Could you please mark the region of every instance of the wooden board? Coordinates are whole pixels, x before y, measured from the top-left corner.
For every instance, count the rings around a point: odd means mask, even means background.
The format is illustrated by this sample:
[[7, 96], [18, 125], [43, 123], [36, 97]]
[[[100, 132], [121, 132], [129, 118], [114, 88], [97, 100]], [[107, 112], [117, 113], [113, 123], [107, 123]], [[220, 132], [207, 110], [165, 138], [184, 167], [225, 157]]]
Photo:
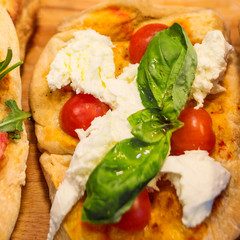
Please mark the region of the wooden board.
[[[11, 239], [14, 240], [42, 240], [46, 238], [48, 232], [50, 203], [48, 197], [48, 189], [41, 171], [38, 160], [39, 154], [34, 133], [34, 127], [32, 122], [27, 121], [26, 123], [30, 145], [30, 151], [27, 164], [26, 179], [26, 185], [23, 189], [22, 196], [22, 203], [20, 213], [16, 227]], [[61, 19], [103, 1], [99, 0], [41, 0], [41, 4], [37, 18], [35, 33], [30, 43], [24, 65], [22, 73], [23, 99], [23, 106], [24, 110], [29, 110], [28, 96], [29, 90], [29, 84], [31, 80], [34, 67], [45, 45], [54, 33], [57, 25]], [[210, 0], [195, 1], [193, 0], [176, 0], [173, 2], [177, 5], [181, 5], [183, 3], [187, 6], [195, 6], [216, 8], [221, 13], [231, 30], [232, 43], [238, 51], [240, 48], [240, 41], [238, 31], [238, 25], [240, 18], [240, 0]], [[163, 0], [155, 1], [156, 2], [170, 5], [173, 1]]]

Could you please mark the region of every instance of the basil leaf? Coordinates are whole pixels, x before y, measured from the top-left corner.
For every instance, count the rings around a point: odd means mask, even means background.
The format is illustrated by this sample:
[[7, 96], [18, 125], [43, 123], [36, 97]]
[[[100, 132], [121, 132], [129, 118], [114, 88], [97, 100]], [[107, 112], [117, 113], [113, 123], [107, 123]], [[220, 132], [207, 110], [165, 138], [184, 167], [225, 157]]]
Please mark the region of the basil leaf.
[[197, 56], [195, 51], [183, 28], [179, 24], [175, 23], [169, 28], [159, 32], [153, 37], [140, 63], [138, 71], [137, 81], [139, 90], [143, 105], [147, 108], [159, 108], [164, 116], [171, 121], [177, 119], [190, 94], [191, 86], [195, 76], [195, 72], [197, 65]]
[[84, 203], [82, 213], [82, 220], [100, 224], [105, 223], [115, 222], [119, 221], [123, 213], [129, 210], [135, 199], [147, 184], [159, 171], [169, 151], [171, 132], [167, 132], [161, 140], [155, 144], [148, 144], [134, 138], [124, 140], [116, 144], [95, 169], [90, 176], [86, 186], [87, 192], [87, 197]]
[[173, 122], [171, 122], [167, 121], [161, 114], [161, 112], [157, 109], [145, 109], [132, 114], [128, 119], [128, 120], [133, 128], [131, 132], [136, 138], [147, 143], [155, 143], [161, 140], [161, 139], [167, 131], [171, 130], [175, 130], [179, 128], [184, 125], [179, 121], [177, 120]]
[[144, 109], [137, 112], [133, 114], [128, 117], [128, 120], [131, 126], [134, 127], [138, 124], [142, 122], [149, 121], [151, 118], [151, 120], [160, 121], [166, 121], [166, 120], [161, 114], [160, 110], [157, 108], [153, 108], [155, 109]]
[[23, 131], [22, 124], [23, 124], [23, 120], [28, 118], [31, 117], [31, 113], [30, 112], [26, 112], [22, 110], [19, 109], [17, 105], [15, 100], [9, 100], [4, 103], [11, 109], [11, 110], [10, 114], [7, 117], [0, 121], [0, 131], [3, 132], [8, 132], [9, 137], [14, 139], [18, 139], [20, 138], [20, 134], [15, 131]]
[[169, 152], [171, 133], [183, 125], [177, 119], [189, 96], [197, 64], [197, 57], [195, 51], [182, 27], [178, 24], [173, 24], [173, 26], [158, 33], [154, 37], [151, 41], [140, 63], [138, 70], [137, 82], [140, 95], [143, 104], [146, 109], [137, 112], [128, 117], [128, 121], [132, 127], [133, 138], [124, 140], [116, 144], [95, 169], [90, 176], [86, 185], [87, 193], [87, 197], [83, 206], [82, 217], [83, 221], [87, 221], [93, 223], [107, 223], [119, 221], [123, 213], [129, 210], [137, 196], [152, 178], [156, 176]]

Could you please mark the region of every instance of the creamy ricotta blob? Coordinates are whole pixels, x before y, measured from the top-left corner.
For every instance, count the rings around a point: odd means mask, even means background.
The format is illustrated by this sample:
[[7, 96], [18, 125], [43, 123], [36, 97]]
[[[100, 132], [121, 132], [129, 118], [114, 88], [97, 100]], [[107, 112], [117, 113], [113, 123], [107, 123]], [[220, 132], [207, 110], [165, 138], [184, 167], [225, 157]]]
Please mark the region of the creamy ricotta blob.
[[226, 90], [219, 83], [222, 79], [227, 67], [227, 61], [231, 52], [233, 51], [233, 47], [226, 41], [221, 31], [217, 30], [213, 31], [209, 31], [206, 35], [202, 43], [200, 44], [195, 44], [194, 48], [197, 54], [198, 62], [197, 69], [195, 75], [195, 79], [192, 86], [191, 91], [191, 97], [195, 99], [197, 103], [196, 108], [203, 107], [203, 103], [205, 98], [208, 94], [215, 94]]
[[202, 222], [206, 217], [210, 215], [214, 200], [226, 187], [230, 179], [230, 173], [218, 162], [209, 156], [207, 151], [199, 150], [194, 151], [186, 151], [184, 155], [176, 156], [169, 156], [166, 160], [161, 170], [161, 173], [167, 173], [167, 177], [176, 188], [176, 192], [180, 202], [183, 207], [183, 214], [182, 221], [185, 226], [190, 227], [194, 227]]

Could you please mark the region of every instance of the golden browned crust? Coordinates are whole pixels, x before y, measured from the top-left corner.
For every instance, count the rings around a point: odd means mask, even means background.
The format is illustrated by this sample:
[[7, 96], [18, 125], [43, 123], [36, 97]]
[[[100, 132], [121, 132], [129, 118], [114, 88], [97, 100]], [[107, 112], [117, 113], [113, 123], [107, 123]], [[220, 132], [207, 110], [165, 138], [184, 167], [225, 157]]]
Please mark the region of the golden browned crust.
[[[28, 154], [28, 142], [25, 127], [21, 135], [21, 139], [16, 141], [10, 141], [4, 153], [4, 158], [1, 160], [0, 169], [0, 239], [9, 239], [14, 228], [18, 216], [21, 199], [21, 188], [25, 183], [25, 174], [26, 162]], [[0, 6], [0, 37], [1, 41], [0, 48], [0, 61], [5, 59], [8, 47], [11, 47], [13, 54], [11, 65], [19, 61], [20, 60], [19, 53], [19, 46], [15, 28], [8, 14], [4, 8]], [[9, 111], [4, 102], [10, 99], [15, 99], [20, 109], [21, 107], [21, 81], [19, 67], [10, 72], [0, 83], [0, 94], [1, 98], [0, 105], [0, 119], [2, 119], [8, 115]]]
[[17, 33], [19, 39], [20, 51], [20, 59], [23, 60], [25, 56], [26, 52], [26, 48], [30, 38], [32, 35], [34, 31], [37, 19], [37, 14], [39, 6], [39, 0], [23, 0], [22, 8], [21, 10], [21, 14], [19, 14], [15, 23], [15, 25]]
[[36, 64], [33, 80], [31, 83], [30, 94], [30, 102], [32, 113], [36, 122], [35, 127], [36, 134], [38, 139], [38, 144], [40, 151], [46, 151], [50, 153], [57, 154], [72, 154], [78, 142], [78, 141], [65, 133], [64, 133], [60, 127], [58, 119], [59, 113], [63, 105], [72, 95], [72, 93], [65, 93], [64, 95], [62, 91], [51, 91], [48, 86], [46, 76], [50, 68], [50, 65], [54, 58], [58, 50], [62, 48], [64, 42], [68, 41], [72, 36], [72, 31], [66, 34], [58, 34], [49, 42], [39, 60], [40, 64]]
[[[40, 149], [43, 153], [40, 160], [49, 187], [50, 199], [54, 198], [56, 188], [64, 177], [64, 172], [68, 166], [71, 156], [55, 155], [72, 153], [73, 148], [66, 146], [67, 138], [60, 128], [58, 122], [58, 117], [61, 107], [71, 95], [62, 95], [60, 90], [51, 92], [47, 85], [46, 78], [52, 61], [57, 52], [71, 37], [74, 30], [91, 27], [102, 34], [110, 36], [118, 48], [114, 52], [117, 76], [128, 62], [128, 43], [131, 33], [143, 25], [152, 22], [159, 22], [170, 25], [174, 22], [179, 22], [185, 29], [192, 43], [201, 42], [207, 32], [216, 29], [221, 30], [228, 40], [228, 32], [221, 17], [216, 12], [209, 9], [161, 6], [151, 5], [146, 1], [114, 1], [125, 4], [119, 5], [124, 14], [120, 14], [124, 18], [116, 18], [114, 6], [108, 3], [99, 5], [62, 21], [58, 28], [59, 33], [52, 38], [41, 56], [34, 73], [30, 94], [31, 106], [36, 124], [36, 133]], [[240, 234], [240, 214], [238, 214], [238, 208], [240, 196], [239, 184], [240, 178], [239, 132], [238, 128], [239, 120], [239, 93], [235, 90], [239, 88], [239, 69], [235, 52], [231, 57], [223, 84], [227, 92], [215, 97], [209, 97], [205, 105], [206, 110], [212, 115], [213, 127], [217, 137], [217, 143], [212, 156], [231, 172], [231, 180], [227, 189], [215, 202], [211, 216], [198, 227], [188, 230], [181, 222], [181, 209], [173, 188], [166, 183], [162, 182], [162, 191], [153, 196], [151, 221], [145, 229], [139, 233], [135, 234], [124, 233], [114, 228], [101, 227], [92, 228], [81, 223], [81, 202], [77, 203], [65, 219], [55, 239], [65, 239], [69, 236], [73, 239], [98, 239], [107, 238], [112, 240], [123, 239], [214, 239], [218, 240], [234, 239]], [[52, 132], [48, 129], [49, 123], [46, 118], [54, 122], [50, 127]], [[163, 199], [162, 205], [158, 202], [159, 198]], [[169, 201], [173, 203], [168, 211]], [[106, 25], [106, 16], [108, 16], [107, 21], [111, 25]], [[114, 31], [110, 31], [115, 25]], [[71, 137], [67, 136], [69, 142]]]
[[19, 40], [20, 50], [20, 59], [23, 60], [25, 56], [27, 44], [34, 30], [37, 12], [39, 5], [39, 0], [0, 0], [0, 5], [1, 5], [6, 8], [6, 9], [11, 17], [16, 29]]
[[12, 20], [15, 24], [16, 19], [17, 21], [18, 16], [21, 12], [21, 11], [23, 4], [23, 0], [0, 0], [0, 5], [1, 5], [6, 8], [9, 14], [12, 19]]
[[225, 93], [213, 99], [210, 99], [206, 104], [206, 109], [211, 115], [214, 125], [213, 125], [215, 134], [217, 139], [215, 149], [212, 155], [218, 161], [231, 173], [231, 178], [230, 183], [226, 191], [223, 192], [222, 196], [215, 201], [215, 204], [210, 218], [207, 219], [206, 223], [208, 226], [207, 231], [205, 235], [205, 239], [236, 239], [240, 234], [240, 214], [238, 214], [237, 209], [239, 204], [240, 194], [239, 188], [240, 180], [240, 148], [239, 150], [240, 142], [239, 122], [240, 124], [239, 93], [235, 90], [240, 88], [239, 75], [240, 69], [238, 63], [239, 60], [235, 52], [231, 57], [226, 75], [224, 81], [224, 85], [227, 90]]

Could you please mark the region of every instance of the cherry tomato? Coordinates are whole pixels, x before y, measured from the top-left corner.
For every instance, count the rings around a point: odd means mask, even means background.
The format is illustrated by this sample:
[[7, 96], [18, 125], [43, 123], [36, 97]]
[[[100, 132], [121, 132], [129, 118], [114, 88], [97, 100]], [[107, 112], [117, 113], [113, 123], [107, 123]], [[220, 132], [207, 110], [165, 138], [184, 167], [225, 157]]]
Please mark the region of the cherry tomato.
[[100, 101], [100, 100], [89, 94], [84, 94], [80, 93], [80, 94], [75, 95], [66, 102], [62, 109], [60, 113], [60, 125], [63, 130], [64, 131], [70, 135], [78, 139], [78, 136], [74, 129], [82, 129], [86, 130], [91, 124], [92, 120], [96, 117], [105, 115], [106, 113], [109, 109], [108, 105]]
[[189, 150], [197, 150], [199, 149], [208, 151], [209, 153], [213, 150], [216, 140], [215, 135], [212, 129], [212, 120], [208, 112], [203, 109], [186, 108], [180, 113], [179, 120], [184, 123], [184, 126], [176, 131], [172, 134], [171, 143], [171, 149], [173, 154], [177, 155], [184, 154], [184, 151]]
[[8, 143], [8, 134], [5, 132], [0, 132], [0, 160], [2, 159], [3, 155]]
[[135, 200], [131, 208], [125, 213], [123, 215], [121, 219], [118, 223], [112, 225], [122, 230], [130, 232], [134, 232], [143, 230], [144, 228], [148, 223], [150, 219], [151, 209], [151, 205], [148, 193], [146, 189], [144, 189], [138, 196]]
[[139, 63], [146, 50], [147, 47], [150, 41], [154, 36], [156, 33], [166, 28], [168, 28], [168, 26], [163, 24], [153, 23], [155, 24], [150, 24], [146, 25], [135, 32], [132, 36], [130, 42], [129, 51], [130, 57], [130, 61], [133, 63]]

